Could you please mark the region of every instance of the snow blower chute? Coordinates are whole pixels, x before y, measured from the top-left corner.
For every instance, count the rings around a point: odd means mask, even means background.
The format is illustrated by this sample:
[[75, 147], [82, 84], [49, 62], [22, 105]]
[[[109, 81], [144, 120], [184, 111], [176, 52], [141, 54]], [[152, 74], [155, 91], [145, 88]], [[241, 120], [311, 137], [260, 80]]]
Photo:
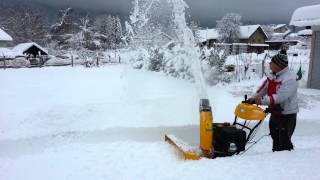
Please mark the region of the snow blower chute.
[[173, 145], [180, 153], [184, 159], [197, 160], [201, 159], [201, 157], [212, 158], [230, 156], [237, 154], [246, 150], [247, 143], [251, 141], [255, 134], [257, 129], [262, 122], [266, 116], [266, 112], [261, 108], [257, 106], [247, 103], [246, 96], [245, 97], [245, 101], [237, 105], [234, 113], [235, 117], [233, 124], [227, 123], [213, 123], [212, 112], [210, 104], [208, 99], [200, 99], [200, 141], [199, 148], [195, 148], [184, 142], [173, 135], [165, 134], [165, 141]]

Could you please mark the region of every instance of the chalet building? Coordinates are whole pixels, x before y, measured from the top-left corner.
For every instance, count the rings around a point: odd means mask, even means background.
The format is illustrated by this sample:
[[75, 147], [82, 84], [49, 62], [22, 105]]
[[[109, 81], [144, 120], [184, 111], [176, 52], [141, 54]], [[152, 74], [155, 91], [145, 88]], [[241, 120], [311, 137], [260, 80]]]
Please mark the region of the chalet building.
[[218, 43], [218, 39], [219, 35], [218, 31], [215, 29], [200, 30], [200, 34], [199, 32], [201, 46], [211, 47], [218, 46], [229, 46], [230, 48], [230, 52], [236, 54], [249, 52], [262, 53], [264, 52], [264, 50], [268, 49], [269, 45], [264, 43], [268, 38], [267, 34], [264, 32], [260, 25], [248, 25], [246, 26], [240, 26], [239, 28], [239, 32], [238, 39], [239, 37], [239, 42], [230, 44], [224, 44]]
[[12, 42], [13, 41], [12, 37], [8, 34], [2, 29], [0, 27], [0, 48], [7, 47], [8, 43]]
[[311, 27], [312, 32], [311, 47], [310, 60], [309, 67], [308, 82], [308, 86], [309, 88], [320, 89], [320, 16], [318, 15], [320, 11], [320, 4], [317, 5], [309, 6], [302, 7], [295, 10], [292, 16], [291, 20], [290, 25], [292, 25], [300, 27]]

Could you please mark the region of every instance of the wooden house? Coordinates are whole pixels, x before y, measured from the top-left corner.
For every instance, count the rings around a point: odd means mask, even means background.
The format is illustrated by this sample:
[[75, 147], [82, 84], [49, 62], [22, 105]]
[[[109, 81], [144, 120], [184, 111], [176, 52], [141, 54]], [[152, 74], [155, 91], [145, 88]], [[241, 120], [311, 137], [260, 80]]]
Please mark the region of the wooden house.
[[[240, 26], [239, 29], [239, 36], [238, 34], [239, 42], [231, 43], [230, 46], [231, 52], [235, 53], [236, 54], [244, 52], [249, 52], [262, 53], [270, 46], [267, 44], [265, 44], [265, 42], [268, 38], [267, 34], [264, 32], [260, 25], [249, 25], [245, 26]], [[201, 46], [212, 47], [221, 44], [218, 41], [219, 34], [217, 30], [218, 29], [208, 29], [204, 30], [200, 30], [199, 34], [200, 38], [200, 44]]]
[[0, 27], [0, 48], [7, 47], [8, 43], [11, 43], [9, 42], [13, 41], [12, 37], [2, 29]]

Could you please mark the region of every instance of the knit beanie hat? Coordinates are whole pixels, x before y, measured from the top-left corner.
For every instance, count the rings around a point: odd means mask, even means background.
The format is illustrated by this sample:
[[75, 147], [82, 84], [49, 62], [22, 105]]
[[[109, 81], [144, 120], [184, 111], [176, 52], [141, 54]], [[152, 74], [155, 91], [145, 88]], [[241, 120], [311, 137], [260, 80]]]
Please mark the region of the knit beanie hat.
[[288, 59], [286, 54], [287, 53], [282, 51], [276, 55], [272, 57], [271, 61], [276, 64], [281, 68], [283, 69], [288, 66]]

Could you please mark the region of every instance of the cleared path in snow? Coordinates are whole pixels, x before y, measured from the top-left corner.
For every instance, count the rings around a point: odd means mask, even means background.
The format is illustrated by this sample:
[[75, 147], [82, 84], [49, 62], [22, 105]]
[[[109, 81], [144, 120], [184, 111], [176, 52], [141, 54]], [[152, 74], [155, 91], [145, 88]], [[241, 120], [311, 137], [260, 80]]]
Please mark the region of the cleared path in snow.
[[[22, 179], [26, 180], [47, 179], [194, 179], [206, 179], [278, 179], [319, 179], [320, 126], [318, 112], [320, 106], [319, 99], [319, 91], [300, 89], [299, 96], [302, 106], [293, 140], [296, 148], [293, 152], [271, 153], [271, 137], [264, 138], [244, 155], [212, 160], [204, 159], [200, 161], [181, 161], [175, 153], [175, 150], [164, 142], [164, 133], [171, 133], [196, 146], [199, 140], [198, 123], [198, 98], [194, 84], [171, 78], [158, 73], [128, 70], [120, 66], [93, 69], [75, 68], [12, 69], [0, 72], [0, 76], [7, 86], [0, 87], [0, 179], [13, 180]], [[208, 88], [208, 92], [213, 108], [215, 122], [232, 121], [234, 106], [242, 100], [242, 95], [253, 91], [259, 82], [252, 81]], [[256, 138], [268, 133], [268, 122], [265, 121]]]
[[[142, 142], [146, 143], [159, 142], [164, 142], [164, 134], [173, 134], [194, 146], [199, 145], [199, 126], [193, 125], [188, 126], [168, 127], [148, 127], [138, 128], [126, 127], [112, 128], [103, 130], [87, 131], [78, 131], [62, 132], [57, 134], [53, 134], [41, 136], [30, 137], [25, 139], [7, 140], [0, 140], [0, 158], [10, 157], [14, 157], [43, 151], [44, 149], [56, 146], [62, 146], [70, 144], [96, 144], [118, 142]], [[320, 127], [320, 120], [319, 123], [302, 119], [298, 121], [296, 131], [294, 135], [293, 140], [298, 149], [309, 149], [316, 148], [320, 149], [320, 142], [319, 144], [320, 135], [319, 131]], [[255, 139], [259, 138], [263, 135], [268, 134], [268, 122], [264, 122], [258, 132]], [[266, 137], [253, 148], [261, 146], [262, 147], [266, 147], [266, 142], [270, 141], [270, 137]], [[270, 149], [269, 144], [267, 149], [256, 148], [265, 151]]]

